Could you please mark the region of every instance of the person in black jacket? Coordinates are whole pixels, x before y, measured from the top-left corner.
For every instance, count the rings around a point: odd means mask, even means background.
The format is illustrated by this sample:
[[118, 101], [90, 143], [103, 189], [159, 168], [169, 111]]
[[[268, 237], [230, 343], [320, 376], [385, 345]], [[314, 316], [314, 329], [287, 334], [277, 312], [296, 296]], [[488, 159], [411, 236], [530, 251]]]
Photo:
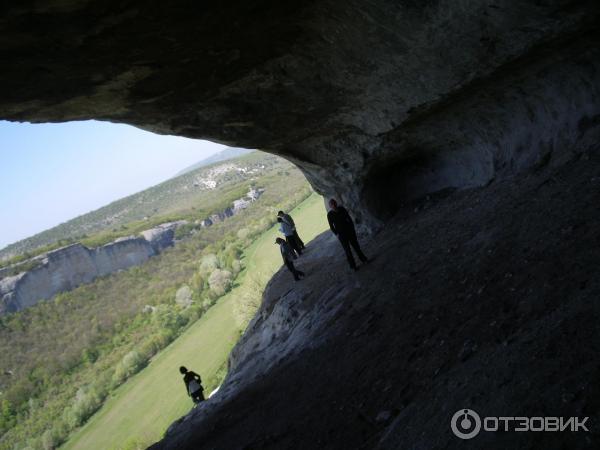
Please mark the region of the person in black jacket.
[[304, 272], [297, 269], [294, 265], [293, 260], [297, 258], [296, 254], [290, 244], [283, 239], [278, 237], [274, 242], [279, 245], [283, 261], [286, 266], [292, 274], [297, 282], [300, 278], [305, 276]]
[[328, 220], [331, 231], [337, 236], [345, 252], [350, 267], [354, 270], [358, 270], [350, 246], [353, 247], [361, 262], [368, 262], [368, 258], [363, 253], [358, 242], [356, 233], [354, 223], [347, 210], [342, 206], [338, 206], [336, 199], [329, 200], [330, 210], [327, 215]]
[[201, 384], [201, 377], [196, 373], [192, 371], [188, 371], [187, 367], [181, 366], [180, 369], [180, 373], [184, 375], [183, 380], [188, 394], [192, 399], [195, 404], [197, 404], [205, 399], [203, 393], [204, 389]]

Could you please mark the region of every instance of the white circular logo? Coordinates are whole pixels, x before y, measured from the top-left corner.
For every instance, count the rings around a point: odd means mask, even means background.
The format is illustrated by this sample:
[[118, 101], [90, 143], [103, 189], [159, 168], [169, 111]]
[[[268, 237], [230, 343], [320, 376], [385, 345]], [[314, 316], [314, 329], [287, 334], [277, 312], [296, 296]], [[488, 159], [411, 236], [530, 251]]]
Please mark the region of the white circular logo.
[[479, 415], [475, 411], [468, 409], [463, 409], [456, 412], [451, 419], [451, 428], [454, 434], [458, 437], [465, 440], [473, 438], [480, 432], [481, 426], [481, 420]]

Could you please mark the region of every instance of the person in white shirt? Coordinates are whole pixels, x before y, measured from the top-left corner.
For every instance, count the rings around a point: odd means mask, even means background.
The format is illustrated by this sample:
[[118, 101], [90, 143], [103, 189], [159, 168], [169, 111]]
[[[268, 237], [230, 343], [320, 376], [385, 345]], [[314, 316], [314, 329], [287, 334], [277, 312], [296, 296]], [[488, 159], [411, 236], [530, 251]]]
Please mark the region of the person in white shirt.
[[302, 251], [294, 235], [294, 228], [286, 221], [282, 217], [278, 217], [277, 220], [280, 225], [278, 230], [284, 235], [287, 242], [291, 247], [297, 254], [299, 256], [301, 255]]
[[293, 228], [294, 236], [300, 249], [303, 250], [305, 249], [305, 246], [303, 242], [299, 236], [294, 222], [292, 217], [288, 214], [287, 214], [282, 211], [278, 211], [278, 217], [281, 217], [283, 221], [287, 222]]

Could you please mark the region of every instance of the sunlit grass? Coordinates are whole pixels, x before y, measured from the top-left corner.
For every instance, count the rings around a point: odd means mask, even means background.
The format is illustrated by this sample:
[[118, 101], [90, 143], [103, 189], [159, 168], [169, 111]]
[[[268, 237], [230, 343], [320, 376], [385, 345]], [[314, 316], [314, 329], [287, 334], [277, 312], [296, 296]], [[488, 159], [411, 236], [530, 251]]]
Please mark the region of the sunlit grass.
[[[207, 392], [216, 387], [209, 384], [225, 362], [231, 349], [240, 335], [239, 323], [233, 313], [236, 300], [267, 280], [278, 270], [282, 263], [278, 247], [272, 243], [278, 234], [277, 227], [273, 227], [265, 233], [246, 250], [244, 260], [247, 269], [238, 277], [238, 285], [225, 296], [179, 338], [153, 358], [149, 365], [119, 388], [100, 410], [64, 445], [63, 449], [108, 449], [135, 448], [134, 442], [148, 444], [161, 438], [168, 426], [191, 408], [192, 402], [187, 396], [178, 371], [179, 365], [184, 365], [197, 372], [209, 383], [206, 387]], [[327, 228], [322, 198], [314, 193], [292, 212], [302, 238], [306, 243]]]

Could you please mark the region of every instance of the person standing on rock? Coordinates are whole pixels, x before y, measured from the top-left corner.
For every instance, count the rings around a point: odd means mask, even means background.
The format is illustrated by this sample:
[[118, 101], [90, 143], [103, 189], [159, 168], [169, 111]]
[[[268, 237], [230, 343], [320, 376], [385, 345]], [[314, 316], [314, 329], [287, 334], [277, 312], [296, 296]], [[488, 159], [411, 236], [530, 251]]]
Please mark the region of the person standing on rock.
[[281, 254], [285, 265], [293, 275], [296, 281], [300, 280], [300, 277], [305, 277], [305, 273], [295, 268], [293, 261], [297, 257], [289, 243], [285, 240], [279, 237], [275, 239], [275, 243], [279, 245]]
[[363, 253], [358, 242], [354, 223], [347, 210], [342, 206], [338, 206], [337, 202], [334, 198], [329, 201], [330, 210], [327, 215], [327, 217], [331, 231], [337, 236], [343, 248], [350, 266], [354, 270], [358, 270], [350, 247], [353, 247], [360, 260], [364, 263], [370, 261]]
[[201, 377], [196, 373], [192, 371], [188, 371], [186, 367], [181, 366], [179, 370], [182, 375], [184, 375], [183, 380], [188, 394], [192, 399], [195, 405], [204, 400], [205, 400], [203, 393], [204, 388], [202, 386], [201, 381]]
[[292, 219], [291, 215], [287, 214], [282, 211], [278, 211], [278, 217], [282, 218], [282, 220], [289, 224], [292, 227], [293, 231], [294, 238], [295, 238], [300, 249], [303, 250], [305, 249], [305, 246], [303, 242], [299, 236], [293, 219]]
[[292, 226], [286, 221], [282, 217], [278, 217], [276, 221], [280, 224], [279, 231], [284, 235], [287, 242], [291, 247], [297, 254], [299, 256], [301, 255], [302, 251], [299, 244], [294, 235], [294, 230]]

